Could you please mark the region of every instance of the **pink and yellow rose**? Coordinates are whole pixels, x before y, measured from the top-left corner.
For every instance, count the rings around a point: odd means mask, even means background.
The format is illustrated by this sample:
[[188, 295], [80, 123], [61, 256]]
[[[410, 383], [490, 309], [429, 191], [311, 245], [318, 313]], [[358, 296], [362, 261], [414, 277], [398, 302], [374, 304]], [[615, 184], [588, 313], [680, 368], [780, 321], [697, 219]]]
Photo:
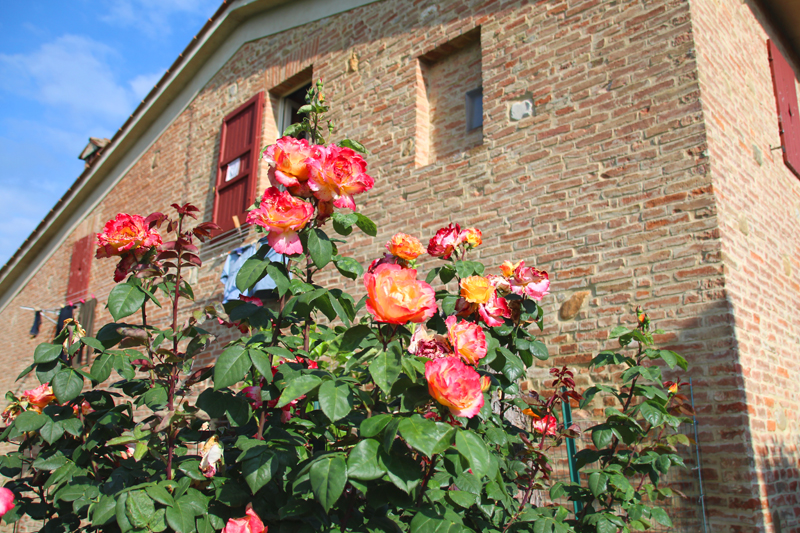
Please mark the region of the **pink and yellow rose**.
[[262, 394], [262, 390], [260, 386], [249, 386], [242, 389], [242, 391], [248, 400], [248, 401], [254, 409], [259, 409], [263, 405]]
[[375, 268], [373, 272], [364, 274], [364, 284], [367, 291], [366, 307], [368, 311], [374, 315], [377, 321], [395, 324], [418, 323], [426, 321], [433, 316], [437, 309], [434, 290], [427, 282], [416, 280], [417, 270], [405, 268], [395, 264], [381, 264]]
[[430, 395], [439, 403], [448, 408], [453, 416], [471, 418], [479, 412], [484, 404], [481, 377], [472, 367], [466, 365], [457, 357], [444, 357], [425, 362], [425, 374]]
[[221, 533], [267, 533], [267, 529], [261, 520], [252, 508], [251, 504], [248, 504], [246, 511], [246, 516], [241, 518], [230, 518]]
[[264, 151], [263, 159], [269, 163], [269, 178], [273, 186], [282, 185], [288, 188], [293, 194], [301, 196], [310, 196], [310, 190], [306, 183], [309, 177], [309, 160], [316, 156], [317, 150], [304, 139], [297, 139], [290, 137], [282, 137]]
[[470, 248], [474, 248], [482, 244], [482, 233], [479, 229], [475, 228], [467, 228], [460, 233], [459, 238], [460, 243], [464, 243]]
[[470, 276], [460, 281], [460, 295], [467, 301], [471, 303], [482, 304], [488, 303], [495, 293], [495, 288], [486, 277], [479, 276]]
[[557, 427], [558, 423], [556, 418], [549, 414], [543, 417], [541, 417], [535, 413], [530, 409], [524, 409], [523, 413], [533, 418], [532, 423], [532, 431], [548, 436], [555, 435], [557, 431]]
[[269, 187], [265, 192], [258, 208], [248, 213], [247, 222], [255, 224], [269, 231], [267, 239], [270, 246], [277, 252], [288, 255], [299, 254], [303, 252], [302, 244], [297, 232], [306, 226], [313, 215], [314, 207], [310, 203], [294, 197], [288, 191], [280, 191], [274, 187]]
[[525, 267], [524, 261], [520, 261], [515, 267], [513, 275], [509, 280], [512, 292], [520, 296], [525, 295], [534, 300], [541, 301], [543, 297], [549, 293], [549, 289], [550, 283], [548, 274], [544, 271], [540, 271], [533, 267]]
[[428, 254], [434, 257], [440, 257], [445, 260], [449, 259], [452, 254], [460, 243], [461, 229], [459, 225], [451, 223], [447, 226], [438, 230], [436, 234], [430, 240], [427, 249]]
[[14, 498], [14, 494], [9, 488], [2, 487], [0, 490], [0, 517], [4, 515], [8, 512], [15, 507]]
[[151, 228], [148, 220], [138, 215], [131, 215], [119, 212], [114, 219], [108, 221], [101, 232], [97, 234], [97, 245], [96, 258], [103, 258], [117, 256], [121, 257], [114, 274], [114, 282], [121, 282], [134, 266], [152, 249], [162, 244], [161, 237], [156, 228]]
[[403, 233], [396, 233], [386, 245], [386, 249], [393, 255], [401, 259], [409, 261], [414, 260], [426, 251], [420, 242], [416, 237]]
[[344, 208], [355, 210], [356, 206], [353, 196], [372, 188], [374, 184], [373, 178], [366, 174], [366, 163], [361, 156], [351, 149], [332, 145], [319, 148], [319, 156], [309, 160], [309, 175], [308, 184], [315, 197], [322, 202], [327, 203], [332, 202], [335, 207]]
[[477, 324], [463, 320], [459, 320], [454, 316], [450, 316], [445, 321], [448, 331], [448, 339], [454, 350], [456, 355], [460, 357], [465, 363], [472, 365], [477, 365], [481, 359], [485, 357], [487, 353], [487, 343], [483, 329]]
[[24, 391], [21, 397], [28, 402], [31, 410], [41, 413], [44, 408], [56, 399], [52, 388], [48, 382], [33, 389]]

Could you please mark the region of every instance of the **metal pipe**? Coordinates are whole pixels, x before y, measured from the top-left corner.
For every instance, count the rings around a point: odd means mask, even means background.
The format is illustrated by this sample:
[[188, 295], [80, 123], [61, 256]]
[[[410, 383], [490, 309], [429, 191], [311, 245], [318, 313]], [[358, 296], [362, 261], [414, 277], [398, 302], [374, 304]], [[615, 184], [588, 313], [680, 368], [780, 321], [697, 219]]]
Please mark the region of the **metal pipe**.
[[[580, 481], [579, 472], [577, 468], [575, 454], [576, 456], [576, 446], [573, 438], [566, 438], [566, 444], [569, 470], [571, 482], [580, 485]], [[572, 424], [571, 407], [568, 400], [562, 402], [562, 413], [565, 428], [569, 428]], [[582, 511], [583, 507], [582, 502], [578, 501], [573, 501], [574, 511], [576, 516]], [[566, 387], [562, 387], [562, 392], [566, 392]]]
[[699, 498], [701, 506], [703, 530], [703, 533], [707, 533], [706, 514], [704, 498], [704, 489], [702, 477], [702, 467], [701, 463], [699, 445], [697, 425], [698, 425], [695, 413], [695, 405], [694, 400], [692, 378], [689, 378], [690, 392], [690, 396], [693, 416], [692, 417], [694, 434], [697, 468], [700, 493]]

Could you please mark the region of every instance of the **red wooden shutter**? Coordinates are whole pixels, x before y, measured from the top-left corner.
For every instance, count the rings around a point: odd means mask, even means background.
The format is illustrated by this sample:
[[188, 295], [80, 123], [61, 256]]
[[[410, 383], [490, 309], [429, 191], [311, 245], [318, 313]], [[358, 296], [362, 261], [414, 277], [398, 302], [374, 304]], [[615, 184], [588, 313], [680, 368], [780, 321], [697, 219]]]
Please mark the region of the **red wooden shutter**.
[[[264, 93], [260, 92], [223, 119], [221, 134], [213, 219], [220, 226], [222, 231], [227, 231], [236, 227], [232, 217], [236, 216], [241, 224], [245, 223], [247, 208], [254, 202], [256, 193], [256, 179], [260, 146], [262, 112], [264, 100]], [[238, 164], [238, 174], [229, 171], [234, 169]]]
[[780, 52], [772, 40], [768, 40], [768, 50], [776, 98], [779, 121], [780, 136], [785, 164], [800, 178], [800, 117], [798, 113], [798, 102], [795, 87], [795, 75], [790, 65]]
[[76, 301], [88, 297], [88, 292], [90, 273], [94, 242], [93, 235], [88, 235], [76, 241], [73, 247], [68, 285], [66, 299], [72, 301]]

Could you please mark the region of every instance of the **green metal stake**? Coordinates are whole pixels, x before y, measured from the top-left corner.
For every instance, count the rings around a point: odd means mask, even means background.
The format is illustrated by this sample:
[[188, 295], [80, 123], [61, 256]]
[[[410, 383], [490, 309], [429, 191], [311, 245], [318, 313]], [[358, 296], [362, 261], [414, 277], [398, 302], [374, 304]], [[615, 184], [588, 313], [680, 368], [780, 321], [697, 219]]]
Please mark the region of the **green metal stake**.
[[[566, 438], [567, 453], [570, 477], [571, 482], [580, 486], [580, 477], [576, 462], [576, 446], [573, 438]], [[562, 401], [562, 411], [565, 428], [569, 428], [572, 424], [572, 418], [571, 407], [568, 401]], [[576, 517], [583, 509], [583, 504], [579, 501], [573, 501], [574, 510]], [[566, 392], [566, 387], [562, 387], [562, 392]]]

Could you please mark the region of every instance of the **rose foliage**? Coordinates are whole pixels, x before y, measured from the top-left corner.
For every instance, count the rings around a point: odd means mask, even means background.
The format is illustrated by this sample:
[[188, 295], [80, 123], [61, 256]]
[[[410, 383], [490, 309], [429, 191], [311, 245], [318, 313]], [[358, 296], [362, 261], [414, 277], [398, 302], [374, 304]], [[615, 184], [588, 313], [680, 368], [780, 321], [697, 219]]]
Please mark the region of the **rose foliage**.
[[[543, 327], [542, 299], [549, 294], [549, 274], [511, 259], [491, 274], [474, 257], [484, 238], [479, 229], [450, 224], [433, 235], [426, 249], [415, 235], [396, 234], [366, 272], [357, 261], [339, 253], [339, 244], [356, 230], [375, 237], [376, 224], [356, 210], [356, 200], [373, 186], [362, 145], [352, 139], [326, 145], [322, 129], [327, 109], [317, 83], [300, 112], [307, 117], [264, 151], [273, 184], [252, 208], [248, 219], [289, 262], [270, 262], [265, 245], [243, 265], [236, 281], [242, 292], [268, 275], [276, 283], [279, 301], [272, 306], [254, 297], [202, 308], [194, 304], [186, 272], [201, 265], [197, 246], [219, 229], [210, 222], [195, 224], [196, 207], [173, 204], [174, 215], [118, 215], [99, 232], [97, 256], [118, 259], [115, 276], [122, 281], [109, 293], [108, 309], [114, 320], [90, 337], [74, 322], [53, 343], [40, 344], [23, 376], [33, 373], [40, 384], [18, 398], [9, 393], [2, 441], [15, 447], [0, 459], [0, 472], [9, 480], [0, 493], [0, 513], [5, 521], [36, 520], [44, 531], [194, 532], [284, 532], [339, 531], [380, 532], [632, 531], [670, 522], [657, 501], [672, 494], [659, 480], [680, 458], [675, 447], [687, 438], [665, 430], [678, 425], [685, 410], [678, 383], [662, 383], [660, 366], [644, 363], [660, 360], [671, 368], [687, 366], [679, 354], [653, 348], [648, 319], [643, 313], [636, 328], [613, 331], [636, 355], [603, 352], [593, 360], [596, 367], [625, 366], [619, 386], [598, 385], [580, 395], [569, 368], [554, 368], [545, 389], [523, 394], [517, 384], [536, 360], [547, 360], [547, 346], [534, 335]], [[553, 449], [578, 436], [576, 427], [563, 425], [562, 402], [586, 403], [598, 392], [617, 398], [591, 432], [595, 447], [579, 452], [583, 484], [558, 482], [548, 459]], [[340, 289], [317, 285], [314, 276], [329, 265], [363, 286], [365, 296], [358, 301]], [[237, 328], [243, 335], [225, 346], [214, 364], [203, 368], [196, 361], [215, 341], [209, 326]], [[426, 250], [436, 265], [422, 280], [415, 263]], [[79, 350], [91, 348], [95, 353], [90, 367], [72, 365]], [[170, 320], [151, 321], [156, 311]]]

